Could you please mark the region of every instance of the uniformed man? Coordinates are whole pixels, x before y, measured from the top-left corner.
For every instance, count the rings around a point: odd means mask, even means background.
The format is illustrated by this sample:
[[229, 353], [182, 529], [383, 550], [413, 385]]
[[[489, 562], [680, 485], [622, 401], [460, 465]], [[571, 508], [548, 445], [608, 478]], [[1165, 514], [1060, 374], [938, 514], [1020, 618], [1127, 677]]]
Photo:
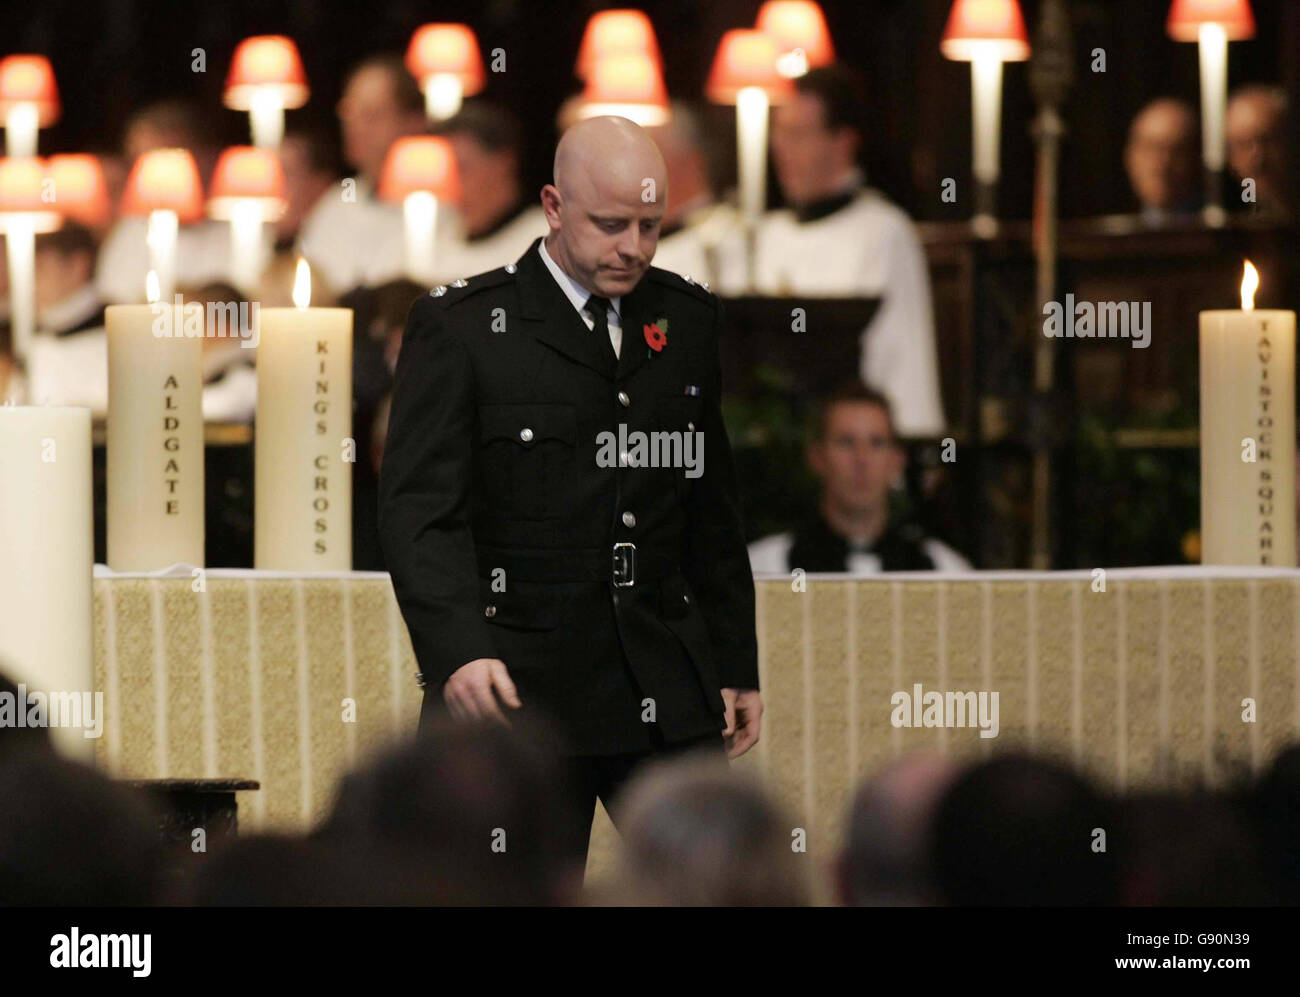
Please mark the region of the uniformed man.
[[652, 266], [666, 185], [663, 158], [643, 131], [625, 118], [599, 117], [581, 122], [565, 133], [556, 151], [553, 183], [541, 189], [549, 231], [514, 264], [438, 288], [413, 305], [399, 357], [380, 487], [380, 539], [426, 688], [422, 722], [444, 708], [457, 718], [494, 718], [540, 710], [559, 722], [575, 775], [576, 847], [584, 855], [596, 798], [608, 804], [635, 766], [654, 755], [706, 745], [735, 758], [758, 741], [760, 718], [752, 578], [739, 520], [732, 459], [719, 405], [721, 305], [711, 292]]

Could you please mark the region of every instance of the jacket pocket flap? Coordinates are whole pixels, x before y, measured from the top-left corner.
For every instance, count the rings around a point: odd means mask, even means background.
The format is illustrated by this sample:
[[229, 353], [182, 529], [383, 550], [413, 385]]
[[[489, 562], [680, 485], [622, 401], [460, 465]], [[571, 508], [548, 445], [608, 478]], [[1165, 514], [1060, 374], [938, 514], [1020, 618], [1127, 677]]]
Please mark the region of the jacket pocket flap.
[[509, 439], [525, 449], [543, 440], [556, 439], [571, 445], [576, 441], [576, 413], [573, 406], [562, 404], [495, 404], [482, 406], [479, 412], [480, 434], [483, 442], [499, 439]]
[[491, 578], [480, 579], [480, 604], [487, 623], [514, 629], [529, 630], [552, 630], [558, 626], [560, 614], [560, 594], [551, 586], [522, 583], [509, 584], [506, 592], [493, 592]]

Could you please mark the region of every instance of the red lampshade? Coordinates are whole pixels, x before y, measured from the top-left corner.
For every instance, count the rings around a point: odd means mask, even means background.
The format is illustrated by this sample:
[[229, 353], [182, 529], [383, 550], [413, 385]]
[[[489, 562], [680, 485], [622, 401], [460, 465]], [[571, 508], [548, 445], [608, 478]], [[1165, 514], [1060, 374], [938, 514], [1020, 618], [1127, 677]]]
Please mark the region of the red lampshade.
[[470, 96], [484, 89], [486, 78], [475, 33], [465, 24], [432, 23], [421, 26], [412, 36], [406, 55], [406, 67], [421, 85], [433, 74], [448, 74], [460, 78], [463, 95]]
[[803, 51], [807, 67], [811, 68], [827, 64], [834, 60], [834, 52], [829, 32], [820, 6], [812, 0], [767, 0], [760, 9], [756, 28], [772, 39], [780, 57], [798, 49]]
[[603, 57], [597, 61], [588, 77], [583, 96], [582, 116], [587, 117], [608, 114], [626, 117], [644, 126], [658, 125], [667, 122], [670, 116], [668, 96], [659, 67], [651, 58], [643, 53], [626, 53]]
[[0, 232], [6, 229], [6, 215], [17, 213], [30, 217], [37, 232], [50, 231], [58, 228], [61, 222], [55, 204], [42, 199], [45, 182], [48, 177], [45, 163], [37, 157], [0, 157]]
[[789, 79], [779, 74], [776, 64], [778, 54], [775, 43], [768, 35], [753, 29], [732, 29], [725, 33], [719, 45], [706, 86], [706, 95], [713, 103], [734, 104], [741, 89], [754, 86], [765, 91], [774, 103], [788, 95], [792, 87]]
[[32, 103], [37, 106], [39, 127], [46, 127], [58, 119], [61, 110], [57, 88], [52, 68], [47, 58], [39, 55], [11, 55], [0, 60], [0, 118], [4, 117], [16, 104]]
[[425, 191], [431, 193], [440, 200], [457, 201], [460, 195], [459, 179], [452, 147], [447, 139], [436, 136], [419, 135], [399, 138], [389, 149], [378, 185], [378, 195], [385, 200], [400, 202], [412, 193]]
[[261, 205], [263, 219], [272, 220], [282, 215], [286, 207], [283, 172], [278, 155], [272, 150], [250, 146], [236, 146], [225, 149], [217, 162], [212, 181], [208, 207], [208, 214], [217, 219], [230, 219], [237, 201], [257, 201]]
[[186, 149], [157, 149], [143, 154], [136, 161], [128, 177], [123, 197], [122, 213], [133, 215], [147, 214], [156, 210], [170, 210], [176, 212], [181, 223], [195, 222], [203, 216], [203, 202], [201, 184], [196, 164], [192, 156]]
[[243, 40], [236, 49], [226, 82], [224, 102], [227, 107], [238, 110], [250, 110], [254, 91], [264, 87], [273, 88], [279, 93], [283, 107], [296, 109], [306, 103], [309, 93], [301, 60], [294, 42], [286, 36], [255, 36]]
[[1222, 27], [1229, 41], [1246, 39], [1255, 36], [1255, 23], [1249, 0], [1174, 0], [1169, 11], [1167, 22], [1167, 33], [1177, 41], [1198, 41], [1200, 27], [1205, 24], [1217, 24]]
[[48, 174], [53, 182], [55, 200], [54, 205], [65, 217], [94, 230], [109, 221], [110, 203], [102, 168], [98, 158], [90, 154], [64, 154], [51, 157], [48, 166]]
[[632, 9], [616, 9], [597, 12], [588, 21], [580, 47], [575, 72], [579, 78], [586, 79], [598, 61], [611, 55], [640, 54], [649, 58], [658, 69], [663, 65], [654, 30], [648, 17], [643, 11]]
[[986, 51], [994, 52], [1001, 61], [1023, 61], [1029, 58], [1030, 48], [1022, 14], [1017, 0], [956, 0], [951, 9], [940, 46], [942, 54], [950, 60], [971, 61], [977, 52]]

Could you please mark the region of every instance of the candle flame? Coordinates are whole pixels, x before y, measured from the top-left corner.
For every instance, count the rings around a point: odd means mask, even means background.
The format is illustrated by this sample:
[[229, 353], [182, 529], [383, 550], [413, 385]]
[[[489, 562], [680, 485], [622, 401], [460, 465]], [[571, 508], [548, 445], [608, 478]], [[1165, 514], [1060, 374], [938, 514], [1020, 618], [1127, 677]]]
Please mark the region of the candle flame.
[[146, 297], [149, 304], [157, 303], [160, 299], [161, 294], [159, 278], [155, 270], [151, 269], [147, 272], [146, 281]]
[[1244, 260], [1244, 266], [1243, 279], [1241, 285], [1241, 300], [1242, 310], [1249, 311], [1254, 310], [1254, 296], [1259, 284], [1259, 279], [1257, 270], [1249, 260]]
[[306, 309], [310, 303], [311, 291], [311, 280], [310, 269], [305, 258], [299, 257], [292, 296], [295, 306], [299, 309]]

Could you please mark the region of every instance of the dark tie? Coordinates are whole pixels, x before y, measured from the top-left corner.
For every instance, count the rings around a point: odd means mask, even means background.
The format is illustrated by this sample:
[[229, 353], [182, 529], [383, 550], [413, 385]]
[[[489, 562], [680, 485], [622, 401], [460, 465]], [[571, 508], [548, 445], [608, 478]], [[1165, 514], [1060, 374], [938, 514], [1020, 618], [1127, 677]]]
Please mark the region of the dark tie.
[[588, 299], [583, 309], [593, 318], [594, 325], [591, 333], [599, 338], [598, 344], [606, 358], [613, 366], [617, 367], [618, 358], [614, 351], [610, 337], [607, 314], [610, 303], [607, 298], [593, 294]]

